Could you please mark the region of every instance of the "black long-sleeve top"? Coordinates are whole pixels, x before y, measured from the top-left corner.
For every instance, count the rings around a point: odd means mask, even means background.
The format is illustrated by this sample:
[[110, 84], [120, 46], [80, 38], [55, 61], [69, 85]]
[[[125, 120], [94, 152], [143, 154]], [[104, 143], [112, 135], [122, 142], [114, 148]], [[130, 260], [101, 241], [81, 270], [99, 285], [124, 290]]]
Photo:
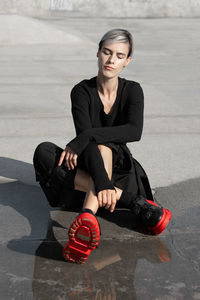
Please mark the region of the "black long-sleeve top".
[[[143, 124], [143, 120], [144, 98], [143, 91], [139, 83], [134, 81], [133, 81], [118, 77], [118, 86], [117, 95], [112, 110], [109, 114], [105, 114], [104, 107], [97, 90], [96, 77], [94, 77], [88, 80], [84, 80], [74, 86], [71, 92], [72, 112], [74, 122], [77, 136], [66, 145], [72, 148], [78, 156], [81, 153], [89, 143], [93, 141], [98, 144], [111, 142], [118, 144], [125, 144], [128, 142], [132, 142], [140, 140], [142, 134]], [[105, 126], [105, 116], [109, 121], [106, 123], [110, 126]]]

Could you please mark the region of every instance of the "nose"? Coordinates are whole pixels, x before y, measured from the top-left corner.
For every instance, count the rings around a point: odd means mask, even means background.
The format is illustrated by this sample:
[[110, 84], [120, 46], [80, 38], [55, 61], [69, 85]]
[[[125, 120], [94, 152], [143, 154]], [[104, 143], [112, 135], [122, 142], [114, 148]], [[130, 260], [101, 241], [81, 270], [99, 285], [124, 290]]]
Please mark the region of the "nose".
[[109, 62], [113, 64], [115, 61], [115, 55], [113, 53], [111, 56], [110, 54], [109, 61]]

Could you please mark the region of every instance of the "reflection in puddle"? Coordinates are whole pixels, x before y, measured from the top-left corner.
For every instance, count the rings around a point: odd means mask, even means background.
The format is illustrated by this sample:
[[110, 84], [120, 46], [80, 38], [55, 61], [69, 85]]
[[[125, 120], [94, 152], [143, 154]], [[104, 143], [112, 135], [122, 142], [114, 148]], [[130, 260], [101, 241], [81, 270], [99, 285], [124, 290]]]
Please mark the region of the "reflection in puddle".
[[134, 276], [137, 264], [139, 260], [145, 260], [151, 263], [163, 263], [171, 261], [171, 254], [161, 239], [157, 237], [145, 237], [135, 241], [134, 239], [121, 241], [113, 240], [102, 240], [99, 246], [90, 256], [84, 265], [79, 265], [72, 263], [65, 262], [61, 256], [61, 245], [55, 240], [43, 242], [37, 250], [35, 263], [33, 285], [33, 293], [34, 299], [68, 299], [116, 300], [124, 297], [127, 299], [137, 299], [136, 292], [134, 286]]

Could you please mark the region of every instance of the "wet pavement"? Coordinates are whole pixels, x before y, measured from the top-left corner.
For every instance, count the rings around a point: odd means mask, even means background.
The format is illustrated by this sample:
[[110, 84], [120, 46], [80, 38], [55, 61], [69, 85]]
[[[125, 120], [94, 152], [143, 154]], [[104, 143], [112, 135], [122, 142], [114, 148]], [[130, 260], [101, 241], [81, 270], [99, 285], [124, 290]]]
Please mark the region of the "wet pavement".
[[[112, 214], [103, 210], [99, 211], [98, 218], [101, 225], [102, 236], [98, 248], [93, 251], [84, 265], [78, 265], [64, 261], [61, 254], [63, 246], [67, 238], [67, 230], [77, 214], [77, 211], [51, 208], [47, 205], [38, 187], [27, 186], [17, 182], [5, 183], [0, 185], [0, 191], [6, 201], [0, 204], [4, 205], [0, 211], [7, 210], [10, 216], [9, 235], [15, 237], [1, 244], [1, 293], [2, 299], [113, 299], [154, 299], [200, 299], [200, 253], [199, 222], [200, 206], [192, 207], [189, 202], [199, 198], [199, 189], [200, 179], [195, 179], [168, 187], [156, 189], [155, 197], [158, 202], [167, 204], [173, 212], [173, 218], [167, 229], [159, 236], [151, 236], [141, 231], [134, 223], [130, 212], [124, 209], [118, 209]], [[16, 236], [23, 221], [22, 217], [26, 219], [29, 225], [20, 230], [27, 234], [20, 238]], [[20, 217], [12, 222], [12, 209], [18, 212]], [[2, 214], [0, 222], [4, 223]], [[184, 210], [180, 210], [180, 203]], [[41, 235], [39, 240], [38, 235], [39, 231]], [[48, 228], [46, 234], [44, 228]], [[82, 197], [83, 193], [77, 195]]]
[[[67, 94], [75, 82], [96, 73], [96, 61], [90, 59], [96, 48], [97, 35], [92, 27], [94, 20], [63, 19], [43, 21], [48, 25], [78, 33], [90, 40], [90, 49], [86, 51], [85, 42], [71, 49], [64, 45], [18, 45], [0, 46], [1, 62], [0, 76], [1, 114], [0, 201], [0, 245], [1, 251], [0, 264], [0, 299], [5, 300], [42, 299], [63, 300], [71, 299], [114, 300], [118, 299], [145, 300], [153, 299], [160, 300], [200, 299], [200, 239], [199, 234], [200, 218], [199, 196], [200, 192], [199, 143], [199, 88], [196, 84], [199, 74], [197, 68], [199, 43], [196, 38], [199, 20], [160, 20], [160, 30], [158, 31], [158, 20], [148, 20], [98, 19], [94, 21], [98, 24], [102, 23], [102, 31], [118, 24], [135, 28], [139, 49], [136, 53], [139, 63], [129, 69], [124, 77], [137, 76], [138, 82], [142, 78], [147, 101], [143, 139], [137, 145], [130, 144], [130, 149], [146, 169], [155, 192], [155, 198], [157, 202], [172, 211], [173, 217], [167, 229], [159, 236], [152, 236], [140, 230], [128, 210], [118, 209], [112, 214], [103, 210], [99, 211], [98, 216], [102, 232], [100, 244], [91, 254], [84, 266], [66, 262], [62, 258], [62, 248], [67, 238], [67, 230], [76, 216], [78, 209], [50, 208], [39, 186], [35, 183], [32, 162], [32, 156], [35, 146], [43, 140], [50, 140], [61, 145], [65, 145], [65, 140], [72, 138], [74, 134], [69, 101]], [[77, 200], [83, 199], [83, 193], [77, 193]], [[179, 40], [179, 44], [170, 38], [172, 34]], [[178, 68], [170, 73], [172, 64]], [[184, 73], [181, 68], [184, 61], [186, 68]], [[150, 32], [154, 38], [154, 42], [150, 41]], [[166, 63], [161, 65], [162, 58]], [[171, 44], [166, 43], [167, 38]]]

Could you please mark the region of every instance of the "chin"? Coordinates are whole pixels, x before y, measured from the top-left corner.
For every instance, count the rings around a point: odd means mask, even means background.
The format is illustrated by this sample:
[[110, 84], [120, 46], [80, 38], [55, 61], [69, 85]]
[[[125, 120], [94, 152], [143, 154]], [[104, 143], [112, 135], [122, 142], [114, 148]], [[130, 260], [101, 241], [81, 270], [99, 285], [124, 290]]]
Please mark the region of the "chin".
[[102, 74], [103, 77], [110, 79], [116, 77], [118, 77], [119, 74], [114, 73], [107, 71], [103, 71]]

